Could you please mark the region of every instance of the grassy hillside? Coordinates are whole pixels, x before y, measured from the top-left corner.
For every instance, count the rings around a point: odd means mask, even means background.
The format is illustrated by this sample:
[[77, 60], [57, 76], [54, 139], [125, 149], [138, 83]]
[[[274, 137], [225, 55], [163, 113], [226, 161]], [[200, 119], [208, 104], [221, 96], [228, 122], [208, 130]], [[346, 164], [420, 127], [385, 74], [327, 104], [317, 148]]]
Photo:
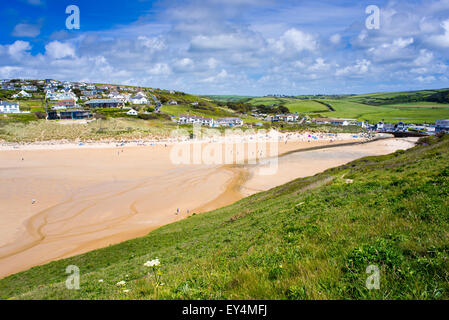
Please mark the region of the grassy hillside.
[[416, 102], [423, 101], [432, 101], [431, 97], [439, 93], [444, 93], [448, 91], [448, 89], [435, 89], [433, 90], [405, 91], [403, 92], [395, 92], [375, 93], [358, 95], [347, 97], [346, 96], [345, 100], [350, 101], [367, 104], [374, 105], [384, 105], [398, 103]]
[[[420, 145], [408, 151], [399, 151], [391, 155], [364, 158], [308, 178], [299, 179], [265, 192], [259, 193], [219, 210], [194, 216], [151, 232], [147, 236], [71, 258], [44, 265], [0, 280], [0, 297], [6, 299], [276, 299], [449, 299], [449, 136], [428, 138]], [[65, 268], [73, 263], [81, 269], [81, 290], [67, 290]], [[157, 257], [161, 262], [161, 276], [163, 284], [156, 292], [153, 276], [147, 277], [148, 269], [142, 264]], [[364, 270], [370, 265], [377, 265], [380, 270], [380, 290], [367, 290], [365, 286], [367, 275]], [[123, 280], [123, 286], [116, 285]]]
[[335, 112], [329, 112], [323, 115], [331, 117], [344, 118], [349, 118], [362, 119], [374, 123], [383, 119], [387, 122], [395, 123], [402, 121], [409, 123], [433, 123], [439, 119], [445, 119], [449, 118], [449, 105], [444, 105], [432, 103], [428, 105], [424, 102], [407, 104], [374, 106], [345, 100], [319, 100], [330, 104], [335, 110]]
[[[247, 103], [254, 105], [261, 105], [284, 106], [294, 113], [305, 114], [314, 117], [350, 118], [368, 121], [374, 123], [382, 120], [393, 123], [401, 121], [409, 123], [435, 123], [436, 120], [449, 118], [449, 104], [442, 104], [434, 102], [420, 101], [380, 105], [383, 103], [375, 104], [368, 104], [379, 96], [385, 101], [389, 101], [385, 97], [403, 95], [406, 93], [389, 94], [376, 94], [346, 97], [341, 99], [332, 99], [328, 98], [324, 99], [305, 100], [294, 98], [261, 97], [248, 100]], [[326, 104], [332, 107], [336, 111], [333, 111], [326, 107]]]

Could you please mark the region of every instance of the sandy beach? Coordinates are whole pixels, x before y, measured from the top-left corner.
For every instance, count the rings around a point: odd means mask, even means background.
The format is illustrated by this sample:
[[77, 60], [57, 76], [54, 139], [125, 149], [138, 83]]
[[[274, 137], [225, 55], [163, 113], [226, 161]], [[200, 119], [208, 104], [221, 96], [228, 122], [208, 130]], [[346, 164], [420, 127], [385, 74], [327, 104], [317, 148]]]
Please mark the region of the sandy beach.
[[[171, 160], [171, 149], [179, 144], [175, 141], [82, 144], [76, 143], [39, 143], [26, 145], [4, 144], [0, 146], [0, 268], [0, 278], [54, 260], [71, 256], [144, 235], [158, 227], [184, 218], [191, 214], [215, 209], [234, 202], [245, 196], [271, 188], [297, 178], [311, 175], [365, 156], [385, 154], [413, 146], [413, 139], [388, 139], [354, 145], [336, 146], [340, 143], [365, 142], [364, 138], [352, 135], [317, 136], [289, 134], [281, 136], [277, 145], [280, 154], [313, 147], [332, 145], [336, 147], [293, 153], [279, 157], [276, 175], [257, 175], [258, 165], [244, 166], [237, 168], [227, 165], [213, 164], [174, 164]], [[222, 142], [209, 140], [208, 145]]]

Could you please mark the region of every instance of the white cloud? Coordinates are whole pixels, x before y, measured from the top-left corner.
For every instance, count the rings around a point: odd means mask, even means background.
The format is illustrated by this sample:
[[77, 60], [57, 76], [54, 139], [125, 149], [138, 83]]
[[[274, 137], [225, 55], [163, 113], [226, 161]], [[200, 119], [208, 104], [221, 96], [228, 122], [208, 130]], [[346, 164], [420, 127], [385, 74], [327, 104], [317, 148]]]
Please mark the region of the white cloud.
[[331, 65], [324, 62], [326, 61], [322, 58], [318, 58], [314, 61], [316, 62], [308, 68], [309, 71], [314, 72], [321, 71], [325, 71], [329, 70], [330, 66]]
[[355, 65], [348, 66], [344, 68], [338, 69], [337, 70], [335, 74], [337, 76], [343, 76], [347, 75], [351, 76], [356, 75], [361, 75], [366, 74], [369, 70], [371, 63], [371, 62], [365, 59], [361, 59], [363, 60], [357, 60], [355, 64]]
[[40, 33], [40, 26], [31, 24], [27, 24], [23, 23], [21, 24], [17, 24], [14, 28], [12, 35], [16, 37], [35, 37], [39, 35]]
[[217, 75], [206, 78], [201, 81], [202, 82], [210, 83], [214, 83], [218, 81], [222, 80], [228, 77], [228, 74], [226, 70], [224, 69], [222, 69]]
[[340, 43], [341, 41], [341, 35], [337, 33], [338, 34], [333, 34], [329, 39], [330, 42], [335, 45]]
[[160, 38], [151, 38], [144, 36], [139, 36], [137, 39], [142, 46], [152, 50], [153, 51], [157, 51], [161, 50], [166, 49], [166, 45], [164, 41]]
[[20, 56], [25, 52], [31, 50], [31, 48], [30, 43], [25, 41], [18, 40], [13, 43], [13, 44], [8, 46], [8, 52], [12, 57], [16, 57]]
[[270, 41], [274, 50], [275, 51], [282, 54], [283, 53], [291, 50], [296, 52], [307, 51], [313, 51], [317, 49], [317, 41], [313, 35], [304, 32], [295, 28], [291, 28], [282, 35], [279, 40], [275, 41], [272, 40]]
[[419, 81], [420, 82], [425, 83], [429, 83], [434, 81], [437, 79], [433, 76], [420, 76], [415, 79]]
[[446, 48], [449, 47], [449, 19], [442, 22], [441, 27], [444, 29], [444, 33], [440, 35], [437, 35], [430, 37], [429, 41], [433, 44], [438, 47], [442, 47]]
[[47, 55], [55, 59], [60, 59], [68, 57], [70, 57], [74, 58], [75, 56], [75, 51], [74, 47], [70, 44], [68, 43], [64, 43], [57, 41], [52, 41], [45, 46], [46, 54]]
[[152, 66], [147, 70], [148, 74], [155, 75], [169, 75], [171, 72], [170, 67], [165, 63], [158, 63]]
[[207, 36], [208, 35], [202, 35], [194, 36], [191, 42], [191, 50], [196, 51], [215, 51], [213, 50], [229, 51], [254, 50], [263, 46], [263, 44], [260, 38], [253, 34], [232, 33], [230, 34], [223, 34]]
[[435, 55], [431, 52], [425, 49], [421, 49], [418, 57], [414, 60], [414, 64], [418, 66], [424, 66], [428, 64], [433, 60], [434, 56]]

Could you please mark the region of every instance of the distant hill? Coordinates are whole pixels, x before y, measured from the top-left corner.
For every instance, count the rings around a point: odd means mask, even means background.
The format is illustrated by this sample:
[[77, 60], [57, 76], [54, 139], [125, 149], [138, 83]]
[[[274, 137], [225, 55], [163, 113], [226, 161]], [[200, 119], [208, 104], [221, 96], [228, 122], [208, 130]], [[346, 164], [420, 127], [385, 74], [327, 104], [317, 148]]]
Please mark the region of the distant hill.
[[348, 101], [351, 101], [365, 104], [374, 105], [384, 105], [402, 103], [420, 102], [424, 101], [428, 102], [449, 103], [449, 89], [436, 89], [432, 90], [409, 91], [399, 92], [377, 93], [358, 95], [343, 98]]

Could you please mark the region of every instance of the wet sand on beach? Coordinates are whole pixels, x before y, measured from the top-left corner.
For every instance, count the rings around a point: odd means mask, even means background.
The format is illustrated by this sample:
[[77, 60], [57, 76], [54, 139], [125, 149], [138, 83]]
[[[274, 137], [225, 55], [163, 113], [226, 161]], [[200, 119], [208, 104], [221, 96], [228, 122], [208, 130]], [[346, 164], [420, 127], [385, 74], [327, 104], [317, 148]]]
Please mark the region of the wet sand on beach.
[[[254, 166], [237, 168], [227, 165], [175, 165], [170, 160], [170, 146], [159, 145], [122, 148], [99, 148], [16, 150], [0, 150], [0, 278], [51, 261], [75, 255], [144, 235], [158, 227], [185, 218], [189, 214], [208, 211], [230, 204], [250, 194], [268, 189], [299, 177], [304, 177], [367, 155], [384, 154], [413, 146], [411, 142], [402, 139], [388, 139], [368, 143], [288, 154], [279, 158], [277, 174], [269, 176], [257, 176]], [[279, 153], [317, 146], [329, 145], [329, 141], [291, 141], [279, 143]]]

